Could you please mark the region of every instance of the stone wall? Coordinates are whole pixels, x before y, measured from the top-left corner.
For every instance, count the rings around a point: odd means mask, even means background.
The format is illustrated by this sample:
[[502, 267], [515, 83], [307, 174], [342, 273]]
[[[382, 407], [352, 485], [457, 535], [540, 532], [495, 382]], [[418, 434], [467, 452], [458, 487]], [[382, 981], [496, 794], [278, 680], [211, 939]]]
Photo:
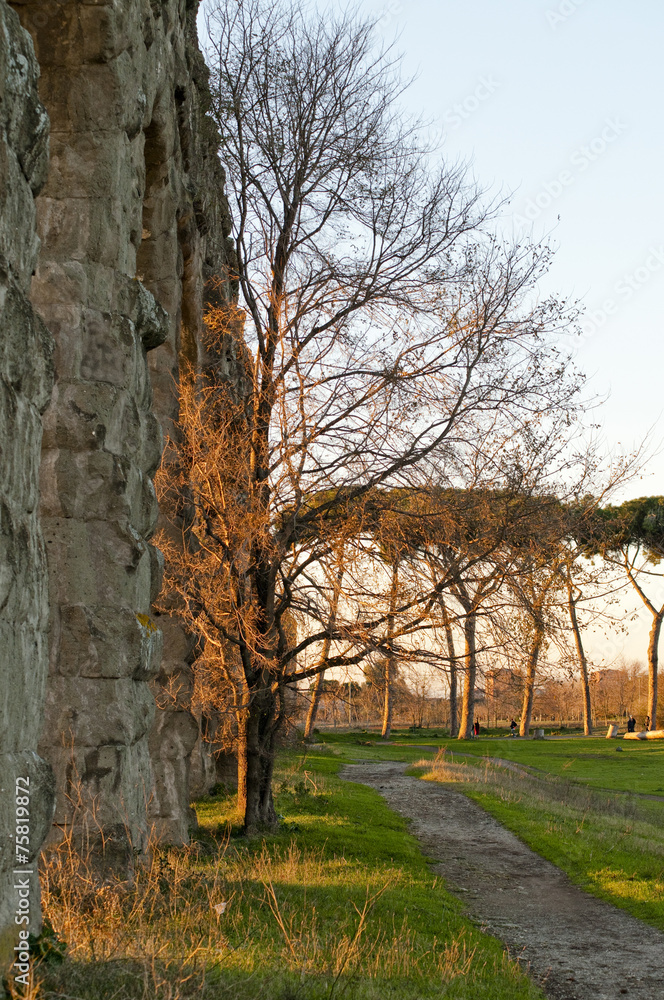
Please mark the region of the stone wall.
[[[33, 864], [21, 864], [15, 853], [16, 818], [15, 793], [17, 779], [21, 779], [21, 803], [29, 790], [29, 819], [21, 815], [20, 824], [30, 826], [28, 860], [32, 862], [49, 828], [53, 810], [53, 777], [49, 768], [36, 752], [42, 720], [47, 666], [46, 631], [48, 608], [45, 552], [38, 521], [38, 472], [42, 430], [40, 414], [49, 400], [52, 385], [51, 338], [28, 300], [30, 280], [37, 258], [34, 197], [46, 179], [48, 160], [48, 119], [37, 93], [38, 68], [29, 36], [21, 28], [17, 16], [0, 0], [0, 970], [10, 964], [19, 927], [14, 920], [19, 901], [13, 869], [34, 872]], [[29, 876], [29, 931], [39, 929], [39, 893], [35, 878]]]
[[107, 849], [114, 844], [121, 853], [145, 849], [151, 827], [159, 838], [176, 844], [188, 840], [188, 757], [197, 739], [197, 727], [190, 712], [192, 643], [173, 617], [150, 615], [161, 581], [161, 556], [150, 544], [158, 514], [152, 479], [161, 457], [163, 434], [170, 435], [177, 412], [177, 376], [181, 359], [200, 360], [200, 333], [207, 280], [215, 275], [223, 279], [215, 294], [228, 299], [229, 221], [212, 125], [205, 115], [207, 73], [195, 39], [196, 2], [186, 0], [19, 0], [12, 4], [33, 38], [41, 70], [40, 94], [51, 118], [51, 169], [36, 206], [42, 247], [31, 298], [55, 339], [55, 388], [45, 417], [42, 468], [42, 519], [47, 542], [50, 588], [50, 665], [42, 752], [54, 768], [58, 789], [56, 823], [103, 834]]

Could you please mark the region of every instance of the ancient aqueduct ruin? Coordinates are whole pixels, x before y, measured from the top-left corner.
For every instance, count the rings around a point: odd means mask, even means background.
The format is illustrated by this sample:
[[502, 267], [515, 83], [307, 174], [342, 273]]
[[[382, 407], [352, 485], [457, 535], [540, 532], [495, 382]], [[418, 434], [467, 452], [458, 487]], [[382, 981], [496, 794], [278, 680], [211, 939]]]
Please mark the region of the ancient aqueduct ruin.
[[[206, 115], [207, 71], [197, 43], [195, 0], [0, 0], [0, 475], [1, 558], [0, 571], [0, 958], [5, 969], [15, 941], [15, 780], [30, 779], [31, 860], [55, 824], [54, 837], [64, 825], [102, 832], [110, 854], [143, 849], [150, 830], [164, 842], [182, 844], [188, 838], [190, 796], [214, 783], [214, 772], [191, 711], [193, 643], [173, 618], [152, 612], [162, 573], [160, 553], [149, 543], [159, 519], [152, 479], [177, 407], [176, 383], [181, 359], [224, 366], [232, 379], [235, 365], [230, 346], [219, 358], [202, 358], [200, 330], [208, 289], [229, 300], [230, 222], [211, 120]], [[38, 886], [31, 886], [32, 928], [38, 924]]]

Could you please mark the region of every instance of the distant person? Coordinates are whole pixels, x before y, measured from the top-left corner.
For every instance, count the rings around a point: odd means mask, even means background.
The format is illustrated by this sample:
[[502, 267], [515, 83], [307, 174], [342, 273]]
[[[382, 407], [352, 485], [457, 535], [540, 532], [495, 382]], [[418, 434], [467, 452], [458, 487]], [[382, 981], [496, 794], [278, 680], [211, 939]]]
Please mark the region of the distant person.
[[636, 721], [634, 717], [630, 715], [627, 725], [627, 733], [631, 733], [635, 732]]
[[646, 716], [644, 724], [644, 730], [649, 732], [650, 728], [650, 717]]
[[511, 736], [516, 737], [517, 724], [515, 720], [513, 719], [512, 718], [510, 725]]
[[473, 730], [475, 736], [479, 736], [480, 732], [480, 725], [479, 720], [476, 719], [474, 723]]

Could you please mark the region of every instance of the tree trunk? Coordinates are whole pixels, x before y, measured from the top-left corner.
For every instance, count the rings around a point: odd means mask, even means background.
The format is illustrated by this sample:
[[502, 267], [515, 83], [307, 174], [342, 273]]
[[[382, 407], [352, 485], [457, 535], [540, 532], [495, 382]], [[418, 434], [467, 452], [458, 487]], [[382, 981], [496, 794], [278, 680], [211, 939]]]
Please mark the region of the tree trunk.
[[449, 662], [449, 682], [450, 686], [449, 699], [450, 721], [450, 738], [456, 738], [458, 730], [458, 711], [457, 696], [458, 680], [456, 660], [456, 656], [453, 633], [446, 606], [441, 596], [439, 602], [443, 616], [443, 624], [445, 631]]
[[541, 626], [537, 626], [535, 632], [528, 659], [526, 673], [521, 721], [520, 726], [520, 736], [524, 737], [528, 736], [531, 723], [533, 700], [537, 665], [540, 649], [545, 636], [545, 631]]
[[385, 657], [384, 666], [384, 694], [383, 705], [382, 728], [381, 735], [383, 739], [388, 740], [391, 734], [393, 707], [394, 667], [392, 654]]
[[238, 731], [237, 738], [238, 789], [238, 808], [243, 814], [246, 814], [247, 802], [247, 786], [248, 768], [247, 745], [247, 716], [248, 714], [246, 709], [240, 709], [236, 714]]
[[[304, 738], [309, 741], [312, 737], [317, 717], [318, 709], [322, 695], [325, 670], [322, 668], [316, 676], [312, 697], [306, 719], [304, 734]], [[331, 640], [328, 636], [324, 641], [319, 662], [319, 666], [326, 662], [329, 655], [331, 644]], [[331, 620], [330, 625], [334, 625], [334, 619], [331, 615]], [[336, 614], [336, 603], [334, 610]]]
[[587, 660], [583, 646], [581, 633], [576, 612], [576, 602], [573, 595], [573, 587], [568, 576], [567, 581], [569, 614], [575, 640], [579, 664], [582, 690], [584, 735], [588, 736], [592, 735], [592, 709]]
[[382, 727], [381, 737], [386, 740], [391, 736], [395, 674], [396, 675], [394, 650], [393, 646], [394, 630], [394, 615], [396, 607], [398, 587], [398, 561], [392, 565], [392, 575], [389, 610], [387, 621], [387, 653], [385, 658], [384, 681], [384, 697]]
[[[316, 676], [312, 696], [307, 715], [304, 732], [304, 736], [305, 740], [309, 740], [312, 736], [315, 725], [319, 705], [322, 692], [325, 671], [321, 670]], [[326, 639], [326, 643], [329, 651], [329, 643]]]
[[246, 746], [246, 795], [244, 819], [244, 832], [250, 834], [265, 829], [274, 829], [277, 825], [277, 818], [272, 795], [272, 778], [274, 765], [276, 728], [277, 724], [277, 707], [276, 696], [270, 688], [270, 677], [262, 677], [262, 687], [252, 692], [248, 709], [245, 732]]
[[464, 623], [464, 639], [465, 643], [464, 660], [464, 687], [463, 692], [461, 721], [457, 739], [471, 739], [474, 716], [474, 707], [476, 672], [476, 615], [475, 610], [467, 611]]
[[450, 690], [449, 699], [450, 721], [450, 738], [456, 738], [458, 731], [458, 679], [456, 661], [451, 654], [450, 661]]
[[648, 729], [653, 730], [657, 728], [658, 676], [658, 647], [660, 634], [664, 617], [664, 605], [658, 611], [642, 590], [634, 574], [629, 558], [628, 548], [624, 548], [623, 552], [624, 562], [628, 577], [642, 600], [652, 615], [653, 619], [649, 635], [648, 654], [648, 669], [649, 683], [647, 712], [649, 719]]
[[[304, 736], [307, 740], [312, 737], [323, 687], [323, 682], [325, 670], [321, 669], [316, 677], [312, 699], [309, 708], [305, 725]], [[341, 564], [337, 571], [328, 621], [328, 629], [332, 630], [335, 624], [344, 571]], [[324, 640], [318, 664], [322, 667], [326, 663], [331, 647], [331, 639], [329, 635]]]
[[648, 712], [651, 730], [657, 729], [658, 689], [658, 644], [664, 616], [664, 609], [658, 612], [654, 617], [649, 636], [648, 657], [649, 686], [648, 697]]

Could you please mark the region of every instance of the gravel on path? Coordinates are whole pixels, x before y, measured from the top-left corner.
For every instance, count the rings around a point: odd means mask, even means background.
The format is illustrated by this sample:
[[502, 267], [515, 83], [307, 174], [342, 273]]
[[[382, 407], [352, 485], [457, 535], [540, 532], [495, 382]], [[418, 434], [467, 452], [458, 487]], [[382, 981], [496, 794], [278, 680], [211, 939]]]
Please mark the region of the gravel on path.
[[513, 958], [519, 959], [551, 1000], [660, 1000], [664, 995], [664, 934], [637, 919], [581, 890], [557, 867], [540, 857], [468, 797], [443, 785], [405, 775], [403, 762], [367, 762], [345, 767], [340, 777], [377, 788], [392, 809], [412, 820], [411, 829], [428, 856], [437, 859], [431, 870], [444, 878], [450, 891], [463, 900], [465, 911], [476, 923], [506, 944]]

